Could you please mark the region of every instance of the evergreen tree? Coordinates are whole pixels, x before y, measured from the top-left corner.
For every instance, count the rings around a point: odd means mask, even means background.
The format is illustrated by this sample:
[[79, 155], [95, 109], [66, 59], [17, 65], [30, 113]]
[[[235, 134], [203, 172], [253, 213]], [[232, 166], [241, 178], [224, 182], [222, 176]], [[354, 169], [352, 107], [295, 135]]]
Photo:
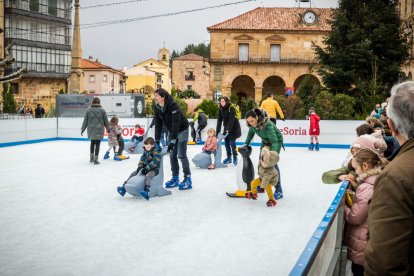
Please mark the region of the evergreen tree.
[[324, 39], [325, 48], [314, 45], [317, 60], [321, 64], [317, 71], [322, 77], [324, 83], [332, 93], [343, 93], [361, 98], [368, 97], [377, 97], [380, 93], [385, 98], [385, 92], [388, 92], [392, 85], [396, 83], [402, 75], [400, 65], [408, 59], [408, 43], [402, 32], [401, 23], [398, 8], [399, 0], [340, 0], [338, 9], [334, 11], [331, 26], [332, 30]]
[[14, 98], [14, 89], [12, 85], [9, 85], [9, 83], [3, 83], [3, 89], [2, 93], [3, 101], [3, 112], [6, 113], [16, 113], [17, 104]]

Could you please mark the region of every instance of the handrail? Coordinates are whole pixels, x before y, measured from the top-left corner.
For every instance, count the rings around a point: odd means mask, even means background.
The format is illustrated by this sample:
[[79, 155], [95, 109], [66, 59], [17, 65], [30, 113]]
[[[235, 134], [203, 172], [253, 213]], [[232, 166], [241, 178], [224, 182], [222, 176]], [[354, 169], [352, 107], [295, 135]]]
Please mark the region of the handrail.
[[[338, 218], [337, 223], [338, 227], [337, 240], [335, 247], [335, 251], [340, 251], [342, 243], [343, 219], [343, 212], [338, 212], [343, 210], [344, 200], [344, 196], [348, 185], [348, 181], [343, 181], [338, 192], [320, 223], [314, 232], [298, 260], [289, 275], [307, 275], [310, 271], [327, 236], [329, 231], [334, 224], [334, 221]], [[334, 266], [339, 263], [340, 253], [338, 252], [332, 256], [338, 259], [324, 260], [325, 261], [329, 261], [329, 270], [336, 270]]]

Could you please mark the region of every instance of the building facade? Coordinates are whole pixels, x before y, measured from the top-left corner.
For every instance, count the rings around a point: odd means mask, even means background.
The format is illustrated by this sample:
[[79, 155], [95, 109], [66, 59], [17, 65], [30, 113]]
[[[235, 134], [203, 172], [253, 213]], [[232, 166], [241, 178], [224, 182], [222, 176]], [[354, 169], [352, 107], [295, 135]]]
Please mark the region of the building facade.
[[[126, 86], [128, 92], [132, 92], [141, 91], [144, 87], [149, 86], [155, 90], [159, 88], [163, 88], [169, 92], [170, 92], [172, 87], [171, 82], [170, 54], [169, 49], [161, 48], [158, 52], [158, 60], [151, 58], [139, 63], [134, 65], [133, 68], [124, 70], [128, 78]], [[149, 84], [147, 83], [152, 80], [152, 76], [154, 76], [153, 82]]]
[[209, 83], [210, 71], [210, 67], [209, 63], [207, 59], [195, 54], [189, 54], [172, 59], [172, 84], [174, 88], [182, 91], [187, 90], [192, 90], [198, 93], [203, 99], [206, 98], [209, 93], [210, 88]]
[[409, 53], [409, 60], [401, 66], [402, 71], [407, 75], [409, 80], [413, 80], [414, 62], [414, 0], [402, 0], [399, 4], [400, 11], [400, 15], [403, 22], [403, 29], [406, 33], [409, 41], [410, 46]]
[[99, 62], [99, 60], [86, 59], [82, 59], [81, 65], [81, 69], [84, 74], [83, 83], [84, 92], [92, 94], [121, 94], [125, 93], [125, 88], [126, 78], [124, 72], [112, 68]]
[[251, 97], [258, 103], [265, 93], [284, 94], [286, 89], [297, 88], [306, 76], [310, 76], [316, 85], [320, 84], [320, 77], [311, 69], [315, 63], [315, 57], [312, 44], [322, 45], [323, 38], [330, 30], [329, 19], [332, 13], [332, 9], [313, 8], [257, 8], [244, 14], [207, 28], [210, 34], [211, 51], [210, 60], [210, 91], [209, 98], [216, 98], [221, 95], [236, 96], [240, 99], [244, 97]]
[[5, 74], [13, 73], [23, 67], [27, 68], [27, 72], [20, 80], [12, 82], [15, 93], [15, 98], [18, 104], [24, 104], [28, 107], [34, 108], [37, 103], [41, 103], [45, 107], [46, 111], [55, 103], [55, 96], [61, 90], [67, 91], [67, 78], [70, 71], [71, 63], [71, 41], [70, 37], [71, 23], [71, 0], [5, 0], [4, 19], [5, 45], [12, 43], [11, 52], [16, 61], [6, 69]]

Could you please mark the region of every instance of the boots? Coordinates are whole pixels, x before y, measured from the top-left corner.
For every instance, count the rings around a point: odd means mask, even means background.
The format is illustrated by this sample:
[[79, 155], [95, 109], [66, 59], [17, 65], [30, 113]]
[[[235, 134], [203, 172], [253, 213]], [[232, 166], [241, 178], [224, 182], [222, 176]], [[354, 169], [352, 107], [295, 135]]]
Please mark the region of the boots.
[[192, 189], [192, 184], [191, 175], [187, 175], [189, 176], [185, 176], [183, 182], [182, 182], [178, 184], [179, 188], [179, 190], [185, 190]]
[[233, 156], [233, 163], [236, 167], [238, 163], [238, 160], [237, 155], [235, 156]]
[[107, 151], [104, 156], [104, 158], [105, 160], [110, 158], [109, 153], [108, 151]]
[[114, 155], [114, 160], [117, 161], [122, 161], [122, 159], [117, 156], [119, 155], [115, 154]]
[[315, 150], [314, 149], [314, 143], [311, 143], [308, 149], [311, 151]]
[[92, 153], [90, 153], [90, 161], [91, 163], [94, 162], [94, 154]]
[[178, 176], [173, 176], [172, 179], [166, 182], [165, 185], [166, 188], [172, 188], [177, 187], [179, 183], [179, 179]]
[[149, 191], [149, 186], [145, 185], [144, 188], [144, 190], [140, 192], [141, 197], [147, 200], [148, 202], [149, 198], [149, 194], [150, 190]]
[[257, 200], [258, 197], [257, 194], [256, 194], [252, 192], [247, 192], [245, 195], [246, 198], [250, 200], [250, 199]]
[[273, 207], [277, 205], [277, 204], [276, 200], [272, 199], [269, 199], [266, 203], [267, 206], [269, 207]]
[[118, 186], [117, 189], [118, 193], [123, 197], [125, 195], [126, 191], [125, 186], [124, 188], [124, 184], [123, 186]]
[[95, 155], [94, 158], [94, 165], [99, 165], [100, 163], [98, 160], [98, 155]]
[[232, 161], [231, 157], [229, 155], [227, 158], [223, 160], [223, 164], [230, 164]]
[[319, 143], [317, 143], [316, 142], [315, 151], [319, 151]]

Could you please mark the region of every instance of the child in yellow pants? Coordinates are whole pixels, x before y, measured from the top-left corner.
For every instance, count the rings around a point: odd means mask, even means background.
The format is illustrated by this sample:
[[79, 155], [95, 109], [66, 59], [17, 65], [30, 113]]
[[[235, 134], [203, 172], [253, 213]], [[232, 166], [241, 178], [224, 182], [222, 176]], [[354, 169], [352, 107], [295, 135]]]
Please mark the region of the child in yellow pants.
[[259, 178], [254, 179], [251, 183], [251, 191], [246, 193], [246, 197], [249, 199], [257, 199], [257, 187], [261, 186], [260, 187], [266, 190], [267, 195], [269, 199], [266, 204], [268, 207], [272, 207], [276, 206], [277, 202], [274, 198], [274, 195], [272, 190], [272, 186], [276, 186], [278, 182], [278, 174], [274, 166], [276, 165], [279, 160], [279, 154], [275, 151], [270, 151], [268, 147], [264, 146], [262, 150], [260, 157], [259, 168], [258, 170]]

